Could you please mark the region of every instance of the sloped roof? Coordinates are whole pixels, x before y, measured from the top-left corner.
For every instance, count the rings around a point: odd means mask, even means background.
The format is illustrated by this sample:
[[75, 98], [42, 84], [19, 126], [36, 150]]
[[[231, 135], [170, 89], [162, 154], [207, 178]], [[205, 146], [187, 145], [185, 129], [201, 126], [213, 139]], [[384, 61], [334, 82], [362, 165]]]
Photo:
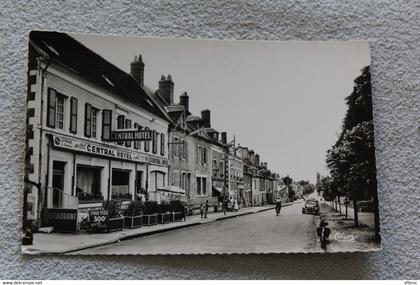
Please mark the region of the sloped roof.
[[168, 119], [157, 105], [131, 75], [126, 73], [97, 54], [67, 34], [56, 32], [32, 31], [30, 34], [30, 44], [34, 45], [36, 50], [40, 50], [44, 53], [48, 55], [51, 60], [69, 69], [99, 86], [111, 92], [122, 99], [143, 109], [167, 121]]

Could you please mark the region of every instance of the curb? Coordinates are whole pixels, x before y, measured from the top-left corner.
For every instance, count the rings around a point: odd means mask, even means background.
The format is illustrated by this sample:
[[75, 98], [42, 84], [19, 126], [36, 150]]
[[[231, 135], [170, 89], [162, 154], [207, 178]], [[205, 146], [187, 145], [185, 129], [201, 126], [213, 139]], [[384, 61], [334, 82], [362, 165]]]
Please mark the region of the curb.
[[[39, 252], [41, 253], [33, 252], [22, 252], [23, 254], [28, 255], [38, 255], [36, 254], [44, 255], [61, 254], [65, 254], [98, 247], [120, 242], [121, 241], [125, 241], [129, 240], [153, 235], [171, 231], [186, 228], [215, 222], [247, 215], [258, 213], [271, 210], [275, 208], [274, 206], [268, 208], [262, 209], [256, 211], [244, 213], [240, 213], [236, 215], [229, 216], [225, 216], [210, 220], [206, 222], [197, 222], [189, 224], [185, 224], [169, 228], [164, 229], [160, 229], [148, 232], [129, 235], [110, 240], [96, 244], [87, 245], [67, 250], [56, 251], [52, 252]], [[282, 207], [289, 206], [293, 204], [287, 204]]]

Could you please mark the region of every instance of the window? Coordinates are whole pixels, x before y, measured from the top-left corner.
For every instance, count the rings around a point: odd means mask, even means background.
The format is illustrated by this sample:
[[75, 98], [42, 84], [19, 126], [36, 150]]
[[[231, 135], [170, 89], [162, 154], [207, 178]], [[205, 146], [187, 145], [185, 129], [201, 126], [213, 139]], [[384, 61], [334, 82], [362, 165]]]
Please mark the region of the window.
[[130, 171], [119, 169], [114, 169], [113, 167], [112, 172], [112, 192], [111, 197], [115, 199], [120, 198], [131, 199], [129, 190], [130, 172]]
[[[118, 115], [117, 120], [117, 129], [119, 130], [123, 130], [125, 127], [125, 119], [124, 115]], [[121, 142], [117, 142], [117, 145], [122, 145], [125, 143]]]
[[98, 110], [94, 108], [92, 108], [91, 113], [91, 136], [92, 138], [96, 138], [97, 136], [97, 116]]
[[[145, 141], [144, 144], [144, 150], [145, 152], [149, 152], [150, 150], [150, 141]], [[145, 130], [149, 130], [149, 128], [147, 127], [145, 127]], [[152, 137], [153, 139], [153, 136]]]
[[160, 155], [164, 156], [165, 154], [165, 136], [162, 132], [162, 134], [160, 134]]
[[185, 158], [184, 149], [184, 140], [182, 139], [180, 139], [178, 144], [177, 145], [178, 153], [178, 157], [183, 158]]
[[178, 156], [178, 137], [174, 137], [174, 142], [173, 142], [171, 150], [172, 150], [172, 155], [174, 156]]
[[78, 102], [77, 98], [72, 97], [70, 101], [70, 127], [69, 131], [73, 133], [77, 133], [77, 116]]
[[206, 164], [207, 162], [207, 149], [204, 147], [200, 145], [198, 145], [197, 150], [197, 161], [201, 164]]
[[77, 165], [77, 170], [76, 193], [79, 197], [79, 200], [83, 200], [85, 196], [84, 193], [91, 194], [95, 195], [97, 197], [91, 197], [97, 200], [103, 199], [101, 192], [101, 168], [87, 166], [81, 165]]
[[112, 127], [112, 110], [103, 110], [102, 113], [102, 140], [109, 140]]
[[117, 120], [117, 129], [124, 129], [125, 123], [125, 119], [124, 115], [118, 115]]
[[220, 171], [219, 174], [220, 172], [220, 177], [223, 177], [224, 175], [224, 170], [225, 172], [223, 165], [223, 161], [220, 161], [220, 166], [219, 167]]
[[206, 178], [202, 178], [202, 194], [204, 195], [208, 194], [207, 193], [206, 187], [207, 185], [206, 181], [207, 182]]
[[204, 146], [203, 148], [202, 152], [203, 150], [202, 159], [202, 164], [206, 164], [207, 162], [207, 150]]
[[50, 127], [55, 128], [56, 108], [56, 91], [53, 89], [49, 88], [48, 91], [48, 105], [47, 122], [47, 126]]
[[197, 179], [197, 195], [201, 195], [201, 177], [197, 177], [196, 181]]
[[62, 96], [57, 96], [56, 99], [56, 123], [57, 123], [56, 127], [60, 129], [64, 129], [64, 97]]
[[87, 137], [91, 137], [91, 118], [92, 106], [90, 104], [86, 103], [85, 106], [85, 136]]
[[[125, 121], [125, 128], [127, 129], [131, 129], [131, 120], [127, 119]], [[131, 141], [127, 141], [126, 143], [125, 141], [125, 146], [127, 147], [131, 147]]]
[[159, 133], [155, 131], [152, 131], [152, 153], [155, 154], [157, 153], [158, 135]]
[[207, 189], [207, 179], [204, 177], [198, 177], [196, 178], [197, 182], [197, 195], [206, 195]]

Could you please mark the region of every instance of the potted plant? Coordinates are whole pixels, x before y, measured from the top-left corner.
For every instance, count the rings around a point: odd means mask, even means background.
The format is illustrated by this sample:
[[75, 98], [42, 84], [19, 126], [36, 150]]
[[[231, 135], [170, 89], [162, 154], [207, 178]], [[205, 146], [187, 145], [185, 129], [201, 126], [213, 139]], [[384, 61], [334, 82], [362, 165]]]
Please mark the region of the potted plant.
[[143, 223], [143, 204], [139, 201], [132, 201], [128, 206], [125, 212], [124, 221], [124, 227], [127, 228], [132, 228], [130, 229], [141, 227]]
[[144, 225], [149, 226], [158, 224], [157, 223], [157, 209], [158, 207], [157, 202], [153, 201], [146, 201], [144, 205], [143, 224]]
[[184, 210], [184, 206], [182, 202], [179, 200], [173, 200], [169, 202], [170, 221], [173, 222], [182, 221], [183, 217]]
[[170, 221], [169, 204], [165, 202], [162, 202], [159, 206], [158, 204], [157, 215], [158, 223], [161, 224], [169, 223]]
[[103, 206], [104, 210], [108, 211], [108, 218], [106, 223], [108, 232], [118, 230], [122, 230], [124, 227], [124, 218], [121, 214], [121, 201], [117, 200], [111, 200], [113, 199], [106, 201], [103, 202]]

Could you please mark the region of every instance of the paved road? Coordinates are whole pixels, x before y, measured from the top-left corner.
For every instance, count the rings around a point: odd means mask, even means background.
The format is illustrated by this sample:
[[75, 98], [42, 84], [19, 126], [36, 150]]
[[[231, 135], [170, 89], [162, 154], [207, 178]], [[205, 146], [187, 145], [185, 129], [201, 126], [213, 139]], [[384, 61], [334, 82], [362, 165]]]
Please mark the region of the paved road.
[[173, 231], [155, 235], [121, 242], [109, 245], [76, 252], [71, 254], [156, 254], [160, 253], [175, 254], [225, 253], [270, 252], [291, 252], [304, 251], [316, 252], [320, 251], [316, 241], [316, 233], [314, 221], [314, 216], [301, 214], [302, 202], [294, 202], [296, 203], [282, 209], [280, 216], [276, 216], [273, 210], [253, 214]]

